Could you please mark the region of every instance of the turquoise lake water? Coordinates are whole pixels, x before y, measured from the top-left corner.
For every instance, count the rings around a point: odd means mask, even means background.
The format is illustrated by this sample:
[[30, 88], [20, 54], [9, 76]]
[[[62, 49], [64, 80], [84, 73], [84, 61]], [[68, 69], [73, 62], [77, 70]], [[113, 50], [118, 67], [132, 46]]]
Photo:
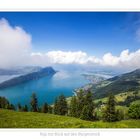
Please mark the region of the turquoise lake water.
[[38, 104], [41, 105], [45, 102], [49, 103], [47, 104], [52, 104], [57, 96], [58, 96], [62, 93], [67, 97], [72, 96], [73, 94], [73, 90], [82, 86], [90, 82], [84, 78], [81, 74], [64, 72], [58, 72], [52, 76], [46, 77], [40, 78], [42, 79], [35, 80], [25, 83], [12, 87], [1, 90], [0, 91], [0, 96], [2, 96], [6, 97], [9, 101], [15, 105], [16, 105], [19, 103], [23, 104], [22, 105], [26, 104], [29, 105], [30, 103], [30, 99], [33, 92], [35, 92], [38, 98]]

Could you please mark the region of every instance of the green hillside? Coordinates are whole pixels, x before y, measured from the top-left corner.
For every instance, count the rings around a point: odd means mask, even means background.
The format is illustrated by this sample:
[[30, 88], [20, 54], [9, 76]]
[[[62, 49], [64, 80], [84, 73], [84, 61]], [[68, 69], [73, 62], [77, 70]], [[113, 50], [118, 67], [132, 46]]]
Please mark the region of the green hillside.
[[70, 117], [64, 116], [55, 115], [49, 114], [40, 113], [26, 112], [21, 112], [6, 110], [2, 110], [1, 108], [0, 113], [0, 128], [140, 128], [140, 120], [124, 120], [122, 121], [109, 123], [100, 121], [90, 122], [92, 121], [85, 121], [78, 119]]
[[[120, 94], [115, 95], [115, 98], [117, 103], [122, 102], [123, 102], [129, 97], [135, 97], [135, 95], [133, 91], [129, 91], [131, 92], [118, 93]], [[108, 98], [109, 97], [103, 97], [105, 98], [96, 99], [95, 102], [96, 103], [100, 101], [103, 101], [101, 102], [106, 103]], [[139, 90], [136, 96], [138, 98], [139, 96], [140, 98], [140, 92]], [[137, 100], [139, 99], [135, 99]]]
[[106, 97], [111, 93], [115, 95], [120, 93], [133, 91], [140, 90], [140, 69], [136, 69], [138, 70], [132, 71], [133, 72], [123, 74], [109, 79], [103, 81], [97, 84], [92, 84], [92, 87], [90, 87], [91, 91], [93, 92], [95, 97], [98, 98], [102, 98]]

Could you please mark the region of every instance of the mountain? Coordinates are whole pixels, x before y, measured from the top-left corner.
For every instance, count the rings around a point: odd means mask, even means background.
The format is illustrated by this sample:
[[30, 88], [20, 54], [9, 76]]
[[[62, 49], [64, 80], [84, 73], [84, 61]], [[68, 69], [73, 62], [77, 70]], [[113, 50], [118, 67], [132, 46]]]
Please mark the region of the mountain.
[[47, 76], [53, 75], [53, 74], [57, 72], [51, 67], [46, 67], [41, 69], [40, 69], [37, 71], [33, 72], [23, 75], [19, 76], [3, 82], [1, 83], [0, 84], [0, 89], [1, 89], [13, 86], [26, 82], [33, 80], [34, 80]]
[[1, 83], [8, 80], [12, 79], [16, 77], [20, 77], [19, 76], [34, 72], [36, 72], [42, 69], [41, 67], [37, 66], [24, 66], [26, 67], [21, 67], [7, 68], [0, 68], [0, 83]]
[[3, 75], [15, 75], [20, 73], [15, 70], [4, 69], [0, 69], [0, 76]]
[[137, 70], [127, 73], [119, 75], [120, 76], [116, 76], [100, 82], [101, 83], [94, 84], [90, 84], [89, 88], [91, 89], [94, 94], [96, 98], [102, 98], [108, 96], [109, 94], [113, 94], [115, 95], [123, 92], [134, 91], [140, 89], [140, 69], [137, 69]]
[[7, 69], [4, 69], [0, 68], [0, 76], [9, 75], [22, 75], [33, 72], [41, 70], [41, 67], [37, 66], [27, 66], [25, 67], [17, 67], [13, 68], [9, 69], [11, 68]]

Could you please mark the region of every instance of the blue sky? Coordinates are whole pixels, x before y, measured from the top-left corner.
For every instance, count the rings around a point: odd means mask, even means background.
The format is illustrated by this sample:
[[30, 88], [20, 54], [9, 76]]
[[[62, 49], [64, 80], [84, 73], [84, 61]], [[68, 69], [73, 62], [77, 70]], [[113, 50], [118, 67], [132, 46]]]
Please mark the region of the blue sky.
[[0, 60], [2, 60], [0, 67], [4, 67], [18, 65], [22, 64], [27, 65], [36, 65], [45, 66], [59, 64], [65, 65], [70, 64], [75, 64], [87, 66], [115, 68], [119, 68], [132, 69], [140, 68], [140, 12], [0, 12]]
[[39, 13], [31, 12], [24, 12], [20, 13], [8, 12], [0, 12], [0, 18], [6, 18], [13, 27], [17, 25], [21, 27], [32, 36], [33, 51], [40, 51], [40, 52], [53, 50], [72, 51], [78, 51], [80, 50], [86, 52], [90, 55], [94, 55], [100, 58], [104, 53], [110, 52], [114, 55], [119, 55], [122, 50], [129, 49], [130, 51], [134, 51], [138, 49], [140, 45], [140, 42], [136, 38], [136, 33], [137, 27], [134, 27], [135, 21], [136, 23], [140, 14], [139, 13], [105, 12], [47, 12], [37, 12]]

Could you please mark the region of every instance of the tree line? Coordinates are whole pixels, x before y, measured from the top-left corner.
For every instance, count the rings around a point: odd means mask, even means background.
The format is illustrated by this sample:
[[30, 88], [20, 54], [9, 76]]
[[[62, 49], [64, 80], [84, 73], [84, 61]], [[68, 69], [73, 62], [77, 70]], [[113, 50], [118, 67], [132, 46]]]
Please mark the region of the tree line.
[[[54, 103], [53, 105], [49, 105], [46, 101], [40, 108], [39, 106], [37, 97], [35, 93], [32, 94], [30, 102], [30, 108], [26, 105], [22, 106], [20, 103], [17, 105], [17, 109], [13, 104], [10, 104], [8, 100], [4, 97], [0, 97], [0, 108], [15, 110], [26, 112], [30, 111], [35, 112], [49, 113], [57, 115], [62, 115], [74, 117], [79, 118], [83, 120], [95, 121], [96, 120], [101, 120], [109, 122], [119, 121], [123, 119], [124, 119], [124, 115], [122, 111], [117, 109], [116, 108], [115, 96], [111, 94], [109, 95], [107, 103], [103, 107], [101, 111], [100, 112], [102, 113], [102, 117], [99, 117], [97, 109], [97, 104], [94, 103], [94, 94], [90, 91], [85, 92], [82, 89], [77, 92], [76, 91], [76, 95], [72, 96], [70, 100], [68, 102], [66, 98], [63, 94], [62, 94], [56, 98]], [[131, 105], [130, 106], [128, 112], [129, 117], [135, 119], [140, 119], [140, 107], [139, 103], [138, 105], [133, 104]]]

